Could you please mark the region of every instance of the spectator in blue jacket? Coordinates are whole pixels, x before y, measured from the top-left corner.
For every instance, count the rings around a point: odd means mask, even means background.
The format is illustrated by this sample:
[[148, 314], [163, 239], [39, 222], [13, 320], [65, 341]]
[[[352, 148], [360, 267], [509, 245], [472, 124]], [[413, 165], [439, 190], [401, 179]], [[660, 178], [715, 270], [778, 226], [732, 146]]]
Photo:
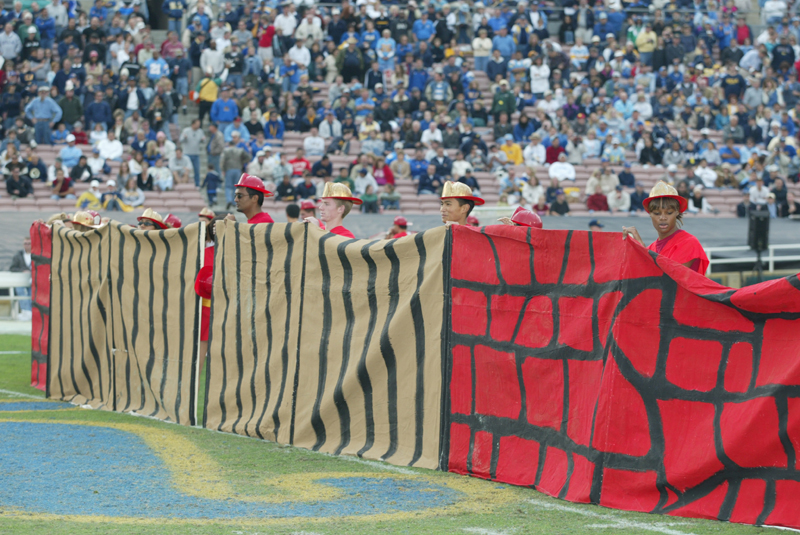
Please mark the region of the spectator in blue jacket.
[[250, 139], [250, 134], [248, 130], [242, 122], [241, 117], [237, 116], [234, 120], [232, 124], [230, 124], [225, 128], [223, 133], [225, 142], [230, 142], [233, 133], [238, 132], [240, 136], [240, 140], [245, 143], [249, 143]]
[[416, 37], [418, 41], [424, 41], [431, 42], [435, 34], [435, 26], [433, 22], [428, 19], [428, 11], [423, 11], [420, 18], [415, 21], [412, 27], [412, 32]]
[[412, 90], [417, 87], [422, 93], [424, 91], [428, 83], [430, 76], [428, 72], [424, 67], [421, 59], [417, 59], [409, 75], [409, 90]]
[[56, 29], [55, 20], [53, 17], [49, 16], [47, 8], [43, 7], [35, 21], [35, 24], [40, 34], [40, 45], [43, 50], [51, 50], [56, 36]]
[[513, 38], [509, 35], [506, 27], [502, 27], [492, 40], [493, 50], [499, 50], [503, 58], [506, 62], [510, 60], [516, 49], [516, 44]]
[[34, 120], [35, 136], [35, 141], [39, 144], [44, 144], [48, 145], [52, 144], [52, 128], [61, 120], [62, 114], [62, 110], [54, 100], [48, 95], [49, 89], [46, 85], [38, 87], [38, 97], [30, 101], [25, 108], [25, 114], [29, 119]]
[[149, 80], [153, 83], [158, 82], [161, 78], [169, 76], [170, 69], [168, 63], [161, 57], [158, 49], [153, 49], [152, 51], [153, 57], [145, 62], [144, 66]]
[[499, 49], [495, 49], [492, 54], [493, 54], [492, 59], [488, 62], [486, 70], [488, 78], [492, 82], [496, 81], [498, 75], [500, 75], [502, 80], [506, 78], [508, 67], [508, 60], [503, 57]]
[[96, 16], [103, 25], [105, 23], [108, 15], [108, 9], [104, 5], [103, 0], [96, 0], [94, 6], [90, 9], [89, 16], [90, 20]]
[[594, 27], [594, 35], [600, 37], [602, 43], [605, 41], [605, 36], [609, 33], [614, 33], [614, 29], [612, 24], [608, 21], [608, 16], [605, 12], [601, 12], [598, 16], [599, 23], [598, 21]]
[[182, 20], [184, 15], [184, 11], [188, 8], [185, 0], [164, 0], [162, 7], [163, 12], [168, 16], [168, 31], [174, 31], [180, 36], [182, 29]]
[[94, 101], [87, 106], [85, 112], [87, 131], [93, 130], [96, 124], [102, 123], [107, 130], [113, 122], [112, 111], [108, 103], [104, 99], [104, 93], [100, 91], [97, 91], [94, 97]]
[[277, 111], [271, 111], [269, 120], [265, 125], [265, 139], [276, 139], [281, 140], [283, 139], [285, 127]]
[[226, 86], [220, 93], [218, 100], [213, 103], [210, 112], [210, 117], [212, 122], [218, 123], [219, 129], [224, 132], [228, 125], [230, 125], [239, 114], [238, 106], [234, 100], [230, 98], [230, 91]]

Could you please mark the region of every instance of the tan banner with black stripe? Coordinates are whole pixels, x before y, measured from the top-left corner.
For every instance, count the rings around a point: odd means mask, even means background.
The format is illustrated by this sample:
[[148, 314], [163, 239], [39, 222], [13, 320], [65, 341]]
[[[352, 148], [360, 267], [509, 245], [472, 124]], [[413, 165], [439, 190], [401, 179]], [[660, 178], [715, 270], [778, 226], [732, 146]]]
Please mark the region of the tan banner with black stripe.
[[134, 413], [194, 426], [196, 409], [199, 298], [194, 291], [195, 278], [201, 266], [206, 227], [199, 223], [179, 229], [143, 231], [113, 221], [102, 228], [83, 233], [62, 228], [54, 232], [52, 261], [50, 357], [48, 383], [48, 396], [102, 409]]
[[247, 225], [221, 221], [217, 225], [218, 248], [215, 263], [205, 417], [208, 428], [267, 439], [334, 454], [353, 454], [398, 464], [431, 468], [438, 467], [442, 397], [442, 342], [444, 279], [443, 260], [447, 232], [444, 227], [396, 240], [351, 240], [302, 224]]

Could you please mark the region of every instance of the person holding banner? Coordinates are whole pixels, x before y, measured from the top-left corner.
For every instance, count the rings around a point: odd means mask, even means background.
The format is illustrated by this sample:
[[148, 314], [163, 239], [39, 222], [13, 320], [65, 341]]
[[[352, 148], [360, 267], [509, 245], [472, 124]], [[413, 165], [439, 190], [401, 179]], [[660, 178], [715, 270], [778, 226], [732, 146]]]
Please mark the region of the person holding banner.
[[[672, 259], [690, 269], [704, 275], [709, 265], [709, 261], [702, 246], [697, 238], [685, 231], [681, 230], [682, 222], [682, 214], [688, 209], [688, 201], [679, 195], [676, 189], [660, 180], [652, 189], [649, 195], [642, 203], [645, 210], [650, 216], [653, 225], [658, 234], [658, 239], [649, 246], [649, 250]], [[636, 228], [623, 226], [623, 239], [630, 236], [644, 246], [645, 245]]]
[[150, 208], [147, 208], [141, 216], [137, 218], [138, 224], [138, 228], [141, 230], [162, 230], [168, 228], [163, 219], [162, 216]]
[[520, 206], [521, 207], [517, 207], [511, 218], [505, 217], [497, 219], [503, 224], [508, 225], [530, 227], [539, 229], [543, 228], [543, 223], [538, 214]]
[[465, 184], [458, 182], [446, 181], [442, 190], [440, 212], [443, 223], [447, 225], [454, 224], [467, 225], [467, 220], [475, 205], [483, 205], [484, 201], [482, 198], [473, 196], [471, 188]]
[[342, 226], [343, 219], [350, 213], [353, 205], [362, 205], [362, 200], [354, 196], [349, 188], [344, 183], [338, 183], [328, 182], [325, 185], [319, 206], [320, 218], [319, 220], [314, 217], [308, 217], [304, 219], [304, 222], [313, 224], [324, 230], [327, 229], [331, 232], [338, 235], [349, 238], [354, 239], [352, 232]]
[[215, 218], [215, 213], [207, 207], [203, 207], [198, 214], [199, 221], [208, 224]]
[[[268, 191], [264, 185], [263, 180], [257, 177], [243, 173], [235, 187], [234, 201], [238, 211], [244, 214], [247, 218], [247, 223], [251, 224], [268, 223], [275, 223], [268, 213], [262, 211], [263, 202], [265, 198], [273, 196], [272, 192]], [[234, 221], [236, 220], [233, 214], [227, 214], [226, 219]]]
[[201, 210], [201, 218], [208, 219], [206, 229], [206, 243], [204, 251], [204, 259], [203, 266], [198, 273], [195, 284], [195, 291], [201, 299], [201, 323], [200, 332], [199, 361], [199, 369], [202, 370], [206, 357], [208, 342], [210, 319], [210, 311], [212, 290], [215, 244], [215, 223], [225, 218], [221, 215], [218, 216], [214, 215], [209, 219]]

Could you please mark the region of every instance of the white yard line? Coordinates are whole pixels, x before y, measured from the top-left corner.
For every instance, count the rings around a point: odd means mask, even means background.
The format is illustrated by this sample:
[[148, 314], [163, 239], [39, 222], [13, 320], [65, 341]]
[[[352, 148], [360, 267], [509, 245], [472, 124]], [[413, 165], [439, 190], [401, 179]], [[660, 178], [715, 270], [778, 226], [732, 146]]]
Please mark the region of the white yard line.
[[462, 531], [469, 533], [473, 533], [479, 535], [509, 535], [517, 531], [513, 529], [509, 530], [497, 530], [481, 528], [462, 528]]
[[0, 355], [4, 355], [21, 354], [26, 354], [31, 353], [28, 351], [0, 351]]
[[8, 390], [0, 389], [0, 394], [3, 394], [18, 397], [22, 397], [36, 399], [46, 399], [43, 395], [39, 396], [25, 393]]
[[761, 527], [765, 528], [769, 528], [788, 531], [796, 532], [800, 533], [800, 530], [792, 528], [778, 526], [762, 525]]
[[529, 500], [529, 503], [536, 507], [564, 512], [602, 520], [607, 523], [586, 526], [587, 528], [602, 529], [629, 529], [633, 530], [657, 532], [666, 535], [694, 535], [694, 534], [672, 529], [667, 526], [677, 524], [675, 523], [665, 523], [661, 522], [647, 523], [620, 518], [611, 513], [599, 513], [582, 509], [582, 508], [533, 500]]

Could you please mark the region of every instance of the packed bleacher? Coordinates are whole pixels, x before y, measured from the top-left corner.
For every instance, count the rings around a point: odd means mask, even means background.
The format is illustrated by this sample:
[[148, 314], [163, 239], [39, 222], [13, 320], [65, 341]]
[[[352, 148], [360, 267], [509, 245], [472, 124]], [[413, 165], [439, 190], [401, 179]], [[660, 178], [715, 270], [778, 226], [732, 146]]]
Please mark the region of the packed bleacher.
[[401, 3], [366, 0], [319, 5], [309, 0], [211, 3], [166, 0], [155, 13], [142, 0], [97, 1], [92, 4], [55, 0], [52, 4], [16, 2], [2, 13], [3, 29], [0, 33], [2, 134], [0, 157], [6, 188], [0, 198], [1, 210], [197, 211], [205, 205], [232, 209], [234, 184], [243, 170], [261, 178], [275, 195], [264, 206], [280, 212], [287, 203], [318, 198], [327, 181], [344, 182], [363, 200], [362, 212], [436, 213], [439, 209], [439, 193], [448, 179], [466, 183], [492, 207], [527, 206], [541, 215], [640, 213], [645, 194], [659, 179], [673, 185], [688, 201], [691, 214], [743, 218], [753, 207], [765, 207], [774, 218], [800, 215], [798, 128], [800, 124], [800, 20], [796, 6], [780, 0], [672, 0], [521, 2], [495, 3], [430, 1]]

